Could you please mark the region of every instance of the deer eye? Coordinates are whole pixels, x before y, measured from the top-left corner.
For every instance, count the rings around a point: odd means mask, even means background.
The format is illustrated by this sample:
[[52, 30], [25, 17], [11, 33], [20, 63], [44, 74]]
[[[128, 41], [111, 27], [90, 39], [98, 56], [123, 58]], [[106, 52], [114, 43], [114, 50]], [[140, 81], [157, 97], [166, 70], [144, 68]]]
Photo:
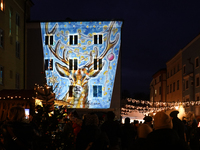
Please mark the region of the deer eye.
[[86, 79], [84, 80], [88, 81], [89, 80], [89, 76], [86, 76]]
[[69, 77], [69, 79], [72, 83], [73, 82], [73, 78]]

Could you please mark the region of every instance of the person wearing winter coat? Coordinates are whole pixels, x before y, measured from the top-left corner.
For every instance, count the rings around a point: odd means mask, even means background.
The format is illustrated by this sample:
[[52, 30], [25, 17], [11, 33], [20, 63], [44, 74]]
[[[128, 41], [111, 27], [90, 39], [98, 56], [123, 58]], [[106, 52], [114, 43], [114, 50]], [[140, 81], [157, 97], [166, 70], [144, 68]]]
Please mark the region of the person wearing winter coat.
[[136, 133], [134, 128], [132, 124], [130, 124], [130, 118], [128, 117], [125, 118], [125, 123], [122, 127], [122, 139], [121, 137], [122, 145], [122, 149], [125, 150], [129, 149], [130, 146], [132, 142], [136, 141], [135, 140], [136, 135], [134, 134]]
[[183, 122], [179, 119], [177, 115], [178, 115], [179, 111], [172, 111], [170, 114], [171, 119], [172, 117], [173, 128], [177, 133], [179, 136], [181, 140], [186, 141], [185, 136], [185, 127]]
[[90, 113], [92, 114], [87, 114], [84, 119], [84, 126], [80, 131], [77, 136], [76, 143], [76, 150], [105, 150], [109, 148], [109, 142], [108, 138], [105, 133], [101, 132], [100, 128], [98, 127], [99, 123], [98, 116], [96, 114]]
[[171, 118], [164, 112], [158, 112], [154, 117], [154, 128], [155, 130], [148, 135], [147, 138], [146, 149], [151, 150], [179, 150], [177, 149], [184, 150], [189, 150], [189, 146], [184, 142], [180, 139], [176, 131], [171, 128], [173, 127]]
[[147, 142], [146, 140], [148, 139], [146, 139], [149, 133], [150, 133], [154, 130], [147, 124], [141, 124], [138, 128], [138, 132], [137, 130], [138, 136], [136, 137], [138, 137], [132, 144], [130, 150], [145, 150], [146, 142]]

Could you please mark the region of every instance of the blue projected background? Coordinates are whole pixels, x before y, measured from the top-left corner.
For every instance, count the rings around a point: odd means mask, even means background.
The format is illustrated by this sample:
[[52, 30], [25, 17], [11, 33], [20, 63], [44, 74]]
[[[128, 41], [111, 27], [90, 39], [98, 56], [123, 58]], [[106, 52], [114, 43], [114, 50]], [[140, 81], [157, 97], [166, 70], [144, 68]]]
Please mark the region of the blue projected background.
[[[74, 108], [110, 108], [111, 101], [114, 84], [117, 65], [120, 48], [121, 36], [121, 31], [122, 21], [94, 21], [92, 22], [43, 22], [39, 25], [41, 25], [42, 40], [44, 56], [46, 78], [48, 86], [52, 86], [57, 100], [61, 100], [65, 102], [69, 107]], [[99, 44], [101, 40], [99, 35], [102, 35], [102, 44]], [[94, 40], [96, 34], [97, 36], [97, 44]], [[77, 35], [78, 38], [76, 42], [75, 37]], [[77, 61], [77, 69], [76, 67], [76, 59]], [[97, 60], [95, 63], [95, 59]]]

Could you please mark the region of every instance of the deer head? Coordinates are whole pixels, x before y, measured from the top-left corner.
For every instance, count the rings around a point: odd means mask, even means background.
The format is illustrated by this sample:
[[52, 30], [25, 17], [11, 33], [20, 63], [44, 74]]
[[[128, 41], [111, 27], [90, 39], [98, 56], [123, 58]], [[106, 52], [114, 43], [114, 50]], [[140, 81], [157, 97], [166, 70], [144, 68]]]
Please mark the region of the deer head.
[[[88, 99], [88, 94], [89, 88], [88, 83], [90, 79], [97, 76], [101, 71], [101, 70], [94, 70], [94, 63], [93, 58], [96, 58], [98, 62], [100, 60], [98, 59], [103, 59], [109, 51], [111, 49], [115, 46], [119, 39], [119, 35], [118, 33], [113, 41], [110, 40], [111, 31], [115, 22], [111, 22], [109, 27], [108, 30], [106, 42], [106, 46], [100, 56], [99, 55], [99, 51], [97, 47], [93, 47], [95, 52], [94, 55], [92, 51], [90, 51], [89, 56], [89, 60], [87, 63], [76, 70], [69, 70], [69, 55], [70, 55], [69, 51], [66, 50], [68, 49], [64, 49], [62, 53], [62, 56], [59, 55], [60, 45], [61, 47], [61, 42], [62, 41], [58, 40], [54, 49], [49, 43], [48, 47], [52, 54], [59, 60], [65, 64], [66, 65], [63, 65], [58, 62], [54, 63], [57, 71], [60, 75], [60, 76], [65, 77], [69, 79], [70, 83], [73, 88], [72, 97], [69, 97], [69, 91], [66, 91], [66, 94], [62, 100], [67, 102], [67, 103], [71, 104], [72, 107], [77, 108], [89, 108]], [[48, 23], [45, 24], [45, 29], [46, 35], [52, 36], [51, 35], [55, 34], [57, 26], [59, 26], [57, 24], [53, 27], [51, 31], [48, 31]], [[103, 61], [102, 64], [102, 70], [104, 66], [105, 65], [105, 61]], [[97, 67], [99, 67], [98, 64]]]

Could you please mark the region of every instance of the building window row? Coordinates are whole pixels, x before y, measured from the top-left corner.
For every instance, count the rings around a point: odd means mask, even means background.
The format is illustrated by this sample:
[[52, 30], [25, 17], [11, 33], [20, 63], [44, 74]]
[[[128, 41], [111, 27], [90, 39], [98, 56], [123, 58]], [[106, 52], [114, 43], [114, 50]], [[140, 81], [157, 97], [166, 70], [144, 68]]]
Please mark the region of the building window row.
[[[69, 59], [69, 70], [78, 70], [78, 59]], [[94, 68], [92, 69], [97, 70], [102, 70], [102, 59], [95, 59], [93, 60], [94, 62], [94, 67], [93, 65]], [[45, 62], [44, 67], [45, 65], [45, 70], [53, 70], [53, 59], [46, 59]]]
[[[5, 70], [4, 72], [4, 67], [2, 66], [0, 66], [0, 85], [3, 85], [4, 83], [4, 74]], [[19, 89], [20, 82], [19, 77], [20, 79], [20, 75], [18, 73], [16, 74], [15, 85], [16, 89]], [[10, 69], [10, 79], [12, 79], [13, 73]]]
[[[102, 91], [102, 85], [93, 85], [93, 94], [92, 92], [93, 97], [99, 97], [97, 98], [102, 97], [102, 93], [103, 89]], [[76, 86], [70, 85], [69, 88], [69, 97], [73, 97], [73, 91], [77, 90], [76, 89], [75, 90]]]
[[177, 73], [180, 69], [179, 67], [179, 63], [177, 66], [177, 71], [175, 66], [174, 69], [173, 69], [169, 72], [171, 73], [167, 72], [167, 78], [168, 78], [173, 75]]
[[[69, 35], [69, 45], [78, 45], [78, 35]], [[93, 38], [94, 44], [103, 44], [103, 35], [94, 35]], [[53, 34], [52, 36], [45, 36], [45, 45], [53, 45], [54, 38]]]
[[[168, 87], [167, 85], [167, 94], [174, 92], [176, 91], [174, 90], [179, 90], [179, 80], [176, 81], [178, 82], [174, 82], [174, 83], [169, 85]], [[177, 85], [176, 86], [176, 84], [177, 84]]]

